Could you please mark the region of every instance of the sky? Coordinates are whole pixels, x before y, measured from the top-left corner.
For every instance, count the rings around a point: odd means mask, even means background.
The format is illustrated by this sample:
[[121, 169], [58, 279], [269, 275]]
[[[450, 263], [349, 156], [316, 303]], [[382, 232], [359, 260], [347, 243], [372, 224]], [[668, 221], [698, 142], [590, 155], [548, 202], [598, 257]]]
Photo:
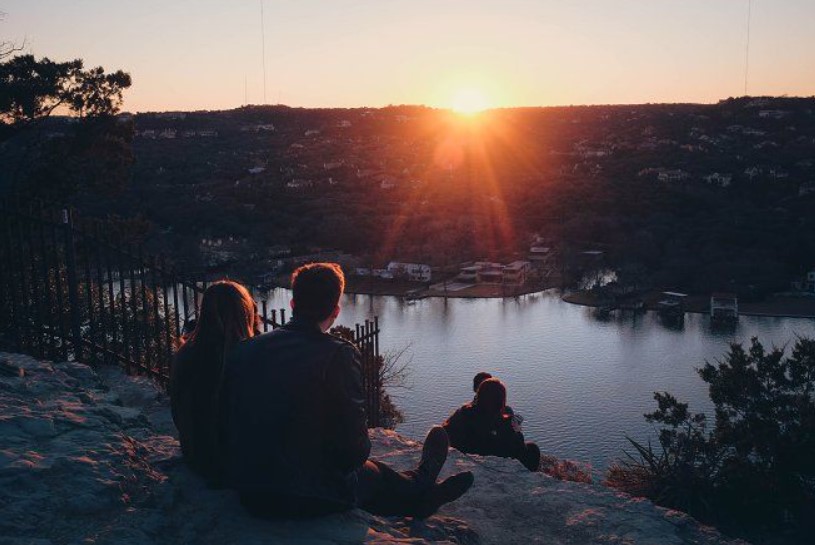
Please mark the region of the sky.
[[[227, 109], [249, 104], [278, 103], [308, 107], [379, 107], [394, 103], [466, 108], [662, 102], [711, 102], [745, 93], [748, 0], [69, 0], [0, 0], [0, 41], [26, 42], [28, 52], [56, 60], [83, 58], [86, 65], [125, 70], [133, 76], [133, 86], [125, 93], [125, 111]], [[753, 0], [747, 95], [815, 96], [815, 0]]]

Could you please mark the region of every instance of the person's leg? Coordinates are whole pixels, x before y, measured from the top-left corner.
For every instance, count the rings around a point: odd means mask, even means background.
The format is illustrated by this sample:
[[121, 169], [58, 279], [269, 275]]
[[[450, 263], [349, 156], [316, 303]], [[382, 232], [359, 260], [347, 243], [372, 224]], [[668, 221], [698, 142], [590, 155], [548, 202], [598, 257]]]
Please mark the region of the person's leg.
[[241, 493], [240, 498], [240, 503], [253, 517], [272, 519], [307, 518], [320, 516], [345, 511], [352, 506], [315, 498], [305, 498], [293, 496], [283, 497], [272, 497], [265, 493]]
[[443, 428], [436, 426], [428, 433], [423, 450], [421, 462], [416, 469], [398, 473], [382, 462], [367, 461], [359, 471], [358, 506], [376, 515], [428, 516], [435, 512], [441, 505], [457, 498], [467, 490], [472, 483], [472, 474], [466, 473], [452, 477], [437, 485], [435, 481], [446, 459], [449, 443], [446, 433]]

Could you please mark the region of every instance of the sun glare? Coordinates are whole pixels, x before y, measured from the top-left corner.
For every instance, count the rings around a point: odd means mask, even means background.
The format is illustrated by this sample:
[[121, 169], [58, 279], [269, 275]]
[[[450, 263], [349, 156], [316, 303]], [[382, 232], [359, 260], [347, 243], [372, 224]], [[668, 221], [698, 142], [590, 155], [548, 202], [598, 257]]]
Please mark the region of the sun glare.
[[477, 89], [473, 88], [464, 88], [458, 90], [453, 96], [451, 102], [451, 106], [454, 111], [460, 114], [467, 115], [474, 115], [486, 109], [490, 106], [484, 93]]

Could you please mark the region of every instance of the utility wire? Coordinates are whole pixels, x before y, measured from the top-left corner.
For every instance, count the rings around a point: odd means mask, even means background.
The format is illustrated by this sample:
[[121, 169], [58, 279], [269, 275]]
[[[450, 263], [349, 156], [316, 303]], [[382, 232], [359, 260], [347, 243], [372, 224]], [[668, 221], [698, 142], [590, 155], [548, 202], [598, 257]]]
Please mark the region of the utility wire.
[[264, 10], [264, 4], [263, 0], [260, 0], [261, 22], [262, 46], [263, 79], [263, 104], [265, 105], [267, 102], [266, 90], [267, 82], [266, 69], [265, 46], [265, 33]]
[[747, 96], [748, 94], [749, 63], [750, 44], [751, 24], [752, 0], [748, 0], [747, 32], [746, 46], [745, 51], [745, 63], [744, 86], [744, 95]]

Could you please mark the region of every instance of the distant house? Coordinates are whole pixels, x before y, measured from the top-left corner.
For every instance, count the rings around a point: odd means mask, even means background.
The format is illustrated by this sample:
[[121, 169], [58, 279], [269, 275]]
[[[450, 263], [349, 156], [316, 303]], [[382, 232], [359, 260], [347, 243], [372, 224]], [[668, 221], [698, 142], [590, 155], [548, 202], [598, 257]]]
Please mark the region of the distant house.
[[342, 120], [338, 122], [337, 122], [336, 126], [340, 128], [349, 128], [352, 126], [352, 122], [348, 120]]
[[680, 181], [689, 177], [688, 173], [680, 169], [672, 169], [670, 170], [663, 170], [658, 173], [658, 180], [663, 181]]
[[751, 180], [755, 177], [763, 173], [763, 169], [759, 168], [760, 167], [752, 166], [754, 167], [749, 167], [745, 169], [744, 174], [750, 178]]
[[769, 170], [769, 176], [774, 179], [781, 179], [788, 178], [789, 176], [788, 172], [780, 168], [774, 168]]
[[780, 110], [761, 110], [758, 114], [760, 118], [771, 119], [781, 119], [789, 115], [791, 112]]
[[684, 301], [687, 297], [687, 294], [676, 292], [663, 292], [663, 296], [657, 305], [659, 312], [665, 315], [672, 316], [680, 316], [684, 314]]
[[811, 181], [809, 182], [805, 182], [799, 185], [798, 196], [803, 196], [815, 193], [815, 181]]
[[583, 251], [578, 254], [578, 258], [583, 262], [587, 264], [599, 262], [604, 258], [604, 252], [600, 250], [586, 250], [588, 251]]
[[548, 261], [551, 257], [551, 247], [545, 246], [533, 245], [530, 249], [527, 257], [529, 261], [538, 262], [544, 262]]
[[319, 135], [321, 131], [316, 129], [312, 129], [305, 131], [304, 135], [306, 136], [306, 137]]
[[815, 294], [815, 269], [813, 269], [800, 279], [793, 282], [792, 287], [796, 290]]
[[522, 285], [526, 283], [527, 278], [531, 270], [531, 262], [519, 260], [510, 263], [503, 268], [503, 283]]
[[396, 187], [397, 185], [396, 180], [390, 177], [384, 177], [381, 181], [379, 186], [383, 189], [392, 189]]
[[477, 274], [477, 283], [498, 284], [503, 283], [504, 273], [504, 265], [499, 263], [485, 262], [476, 262], [475, 266], [479, 267]]
[[721, 174], [717, 172], [704, 177], [704, 180], [709, 184], [713, 185], [717, 185], [721, 187], [728, 187], [732, 180], [732, 174]]
[[390, 272], [396, 277], [405, 277], [411, 281], [426, 282], [430, 282], [432, 274], [430, 266], [425, 264], [409, 263], [397, 262], [393, 261], [388, 264], [387, 269]]
[[458, 277], [459, 280], [467, 282], [477, 282], [478, 278], [478, 274], [480, 267], [472, 265], [461, 268]]
[[394, 273], [386, 269], [371, 269], [371, 276], [390, 280], [394, 279]]
[[710, 300], [710, 316], [712, 320], [723, 321], [734, 320], [738, 318], [738, 299], [736, 295], [731, 293], [712, 293]]
[[184, 112], [163, 112], [154, 114], [154, 118], [161, 119], [182, 120], [186, 118], [187, 114]]
[[258, 174], [264, 172], [266, 169], [266, 167], [261, 166], [255, 167], [248, 169], [249, 174]]

